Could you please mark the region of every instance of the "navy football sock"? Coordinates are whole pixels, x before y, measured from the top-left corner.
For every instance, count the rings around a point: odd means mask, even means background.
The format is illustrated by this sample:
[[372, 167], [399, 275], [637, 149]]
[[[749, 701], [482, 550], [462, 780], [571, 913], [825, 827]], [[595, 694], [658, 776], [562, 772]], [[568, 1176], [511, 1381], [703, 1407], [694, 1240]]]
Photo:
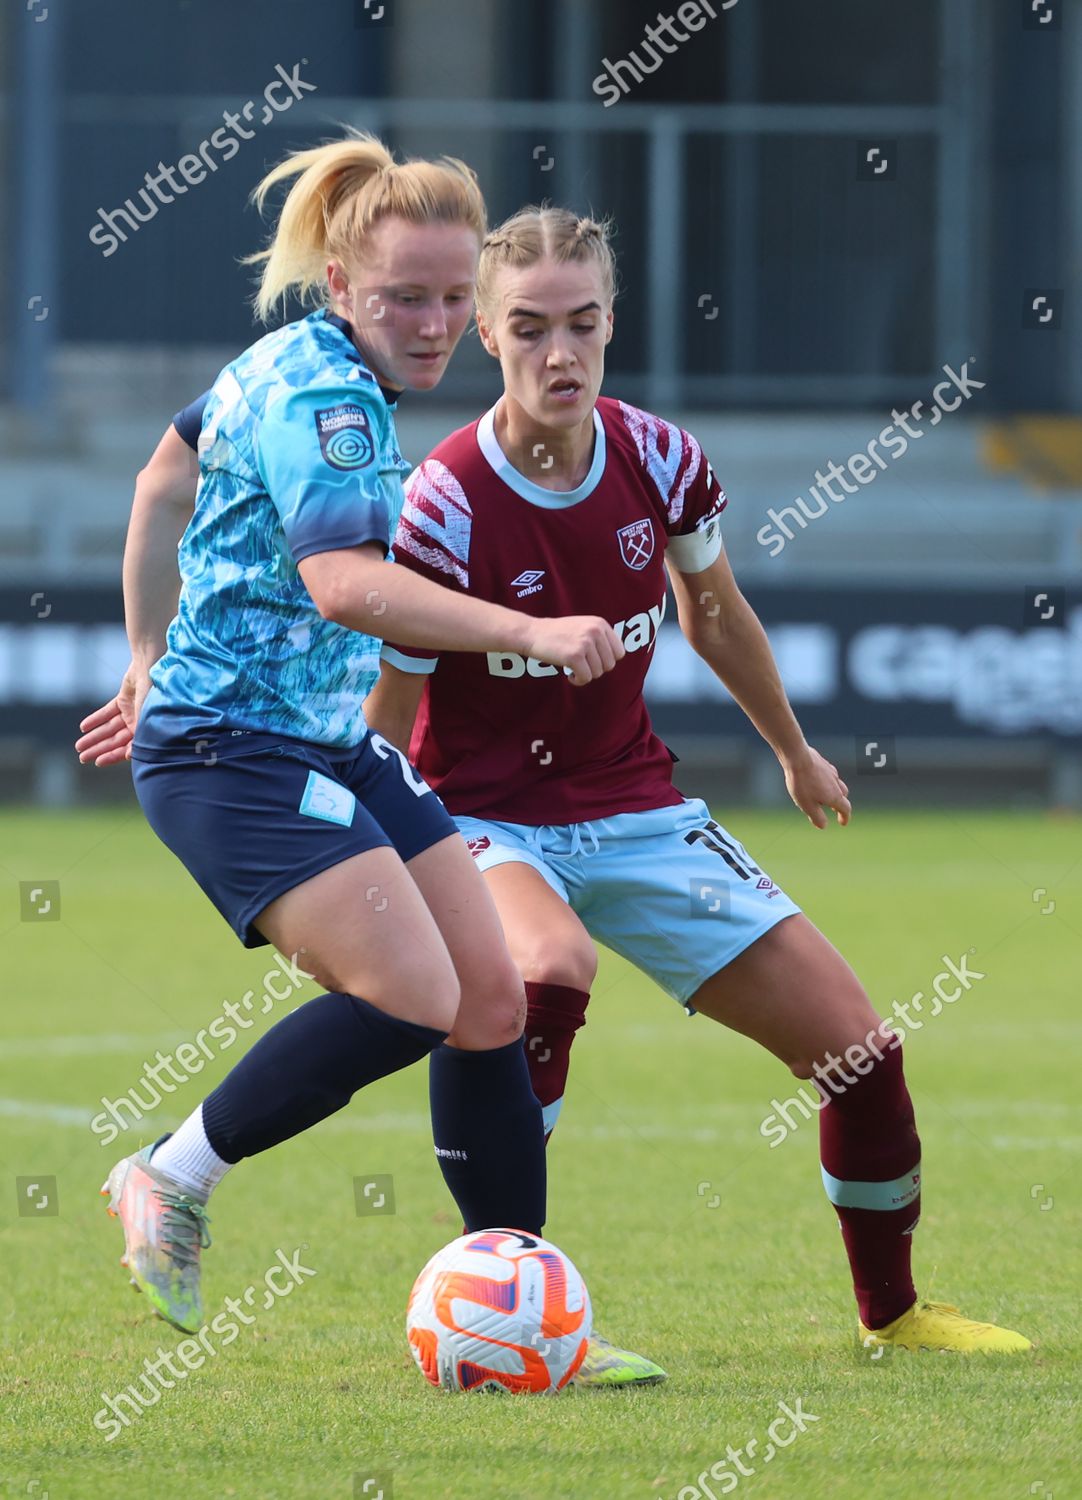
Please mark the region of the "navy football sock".
[[546, 1215], [546, 1161], [541, 1107], [531, 1088], [526, 1058], [521, 1040], [488, 1051], [467, 1051], [443, 1045], [430, 1055], [430, 1098], [435, 1146], [441, 1170], [463, 1218], [467, 1232], [493, 1227], [517, 1228], [540, 1235]]
[[446, 1033], [389, 1016], [364, 1000], [341, 992], [316, 997], [282, 1019], [255, 1044], [203, 1103], [203, 1125], [213, 1150], [227, 1163], [264, 1151], [296, 1135], [345, 1106], [357, 1090], [416, 1061], [440, 1045]]

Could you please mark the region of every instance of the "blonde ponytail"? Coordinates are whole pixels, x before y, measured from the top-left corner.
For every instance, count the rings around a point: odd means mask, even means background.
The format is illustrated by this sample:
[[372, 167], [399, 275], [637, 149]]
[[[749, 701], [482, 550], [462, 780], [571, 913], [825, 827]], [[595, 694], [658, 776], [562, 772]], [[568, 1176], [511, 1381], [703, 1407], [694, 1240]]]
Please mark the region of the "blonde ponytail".
[[487, 214], [475, 173], [460, 159], [444, 157], [437, 161], [414, 159], [399, 163], [377, 137], [350, 129], [347, 137], [289, 155], [264, 177], [251, 196], [261, 212], [270, 191], [281, 182], [295, 178], [280, 213], [274, 234], [267, 248], [245, 259], [263, 267], [254, 306], [263, 322], [294, 292], [304, 306], [327, 305], [326, 265], [329, 259], [341, 263], [363, 257], [363, 238], [382, 218], [395, 216], [415, 224], [442, 222], [466, 224], [483, 241]]

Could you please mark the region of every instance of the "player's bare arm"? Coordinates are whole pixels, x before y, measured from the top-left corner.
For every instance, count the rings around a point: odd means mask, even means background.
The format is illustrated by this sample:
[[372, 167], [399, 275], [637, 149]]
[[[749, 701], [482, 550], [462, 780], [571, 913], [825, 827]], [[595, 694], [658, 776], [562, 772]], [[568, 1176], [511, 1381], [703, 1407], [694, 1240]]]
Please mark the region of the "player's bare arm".
[[369, 729], [377, 732], [407, 755], [414, 725], [427, 678], [425, 674], [403, 671], [385, 660], [381, 666], [380, 676], [364, 703], [364, 717]]
[[387, 565], [380, 545], [368, 542], [361, 546], [319, 553], [300, 561], [299, 572], [322, 617], [351, 629], [406, 645], [475, 652], [514, 650], [568, 669], [574, 685], [583, 685], [612, 670], [625, 651], [610, 623], [592, 615], [540, 620], [519, 611], [465, 596], [401, 568]]
[[151, 458], [137, 476], [124, 556], [123, 573], [126, 626], [133, 658], [116, 696], [79, 723], [83, 732], [75, 747], [81, 761], [106, 766], [130, 758], [130, 747], [138, 713], [149, 686], [149, 670], [165, 651], [166, 630], [176, 612], [180, 581], [177, 563], [177, 546], [192, 514], [199, 475], [197, 458], [170, 423]]
[[817, 829], [827, 827], [824, 808], [832, 809], [843, 827], [851, 817], [848, 789], [833, 765], [807, 744], [788, 700], [763, 626], [739, 588], [723, 549], [713, 564], [694, 575], [669, 569], [681, 628], [691, 647], [706, 661], [777, 755], [791, 799]]

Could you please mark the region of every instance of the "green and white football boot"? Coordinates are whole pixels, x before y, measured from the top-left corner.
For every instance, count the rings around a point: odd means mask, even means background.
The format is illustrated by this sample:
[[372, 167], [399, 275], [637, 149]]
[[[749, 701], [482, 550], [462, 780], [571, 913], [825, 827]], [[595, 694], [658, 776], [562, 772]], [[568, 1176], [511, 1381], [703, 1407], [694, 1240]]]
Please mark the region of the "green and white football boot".
[[158, 1316], [184, 1332], [195, 1333], [204, 1325], [200, 1277], [200, 1252], [211, 1245], [205, 1201], [154, 1169], [150, 1158], [159, 1141], [116, 1163], [102, 1188], [102, 1195], [109, 1195], [108, 1213], [120, 1219], [125, 1234], [125, 1252], [120, 1263], [128, 1269], [133, 1286], [146, 1295]]
[[660, 1366], [642, 1355], [618, 1347], [594, 1332], [589, 1340], [587, 1352], [571, 1383], [574, 1387], [605, 1388], [656, 1384], [667, 1379], [667, 1374]]

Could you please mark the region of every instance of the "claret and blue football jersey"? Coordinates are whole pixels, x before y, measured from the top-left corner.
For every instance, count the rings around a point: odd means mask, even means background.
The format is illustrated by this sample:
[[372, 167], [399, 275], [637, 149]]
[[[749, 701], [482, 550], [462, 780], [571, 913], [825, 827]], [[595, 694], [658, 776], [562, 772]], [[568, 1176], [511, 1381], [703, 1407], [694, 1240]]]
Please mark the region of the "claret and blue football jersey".
[[672, 784], [673, 757], [653, 730], [643, 696], [644, 680], [666, 607], [666, 565], [691, 575], [710, 566], [722, 551], [720, 518], [727, 499], [696, 438], [668, 421], [618, 400], [599, 397], [594, 410], [595, 441], [591, 468], [575, 492], [545, 490], [513, 468], [495, 437], [495, 408], [441, 442], [410, 477], [393, 549], [398, 564], [464, 594], [539, 616], [599, 615], [611, 622], [627, 653], [612, 671], [583, 687], [574, 686], [556, 666], [513, 652], [443, 652], [385, 642], [382, 655], [393, 667], [427, 676], [410, 747], [410, 758], [454, 815], [538, 825], [559, 825], [673, 806], [684, 800]]
[[[198, 445], [201, 476], [194, 513], [178, 550], [182, 584], [178, 613], [169, 630], [165, 655], [151, 670], [152, 686], [140, 718], [132, 754], [145, 759], [200, 736], [232, 731], [287, 737], [335, 747], [356, 746], [366, 733], [361, 705], [378, 676], [380, 641], [322, 618], [299, 575], [297, 564], [315, 553], [377, 542], [388, 552], [403, 503], [402, 477], [410, 468], [400, 456], [390, 404], [353, 343], [347, 323], [324, 309], [266, 335], [224, 369], [205, 399]], [[177, 418], [183, 436], [198, 418], [198, 403]]]

